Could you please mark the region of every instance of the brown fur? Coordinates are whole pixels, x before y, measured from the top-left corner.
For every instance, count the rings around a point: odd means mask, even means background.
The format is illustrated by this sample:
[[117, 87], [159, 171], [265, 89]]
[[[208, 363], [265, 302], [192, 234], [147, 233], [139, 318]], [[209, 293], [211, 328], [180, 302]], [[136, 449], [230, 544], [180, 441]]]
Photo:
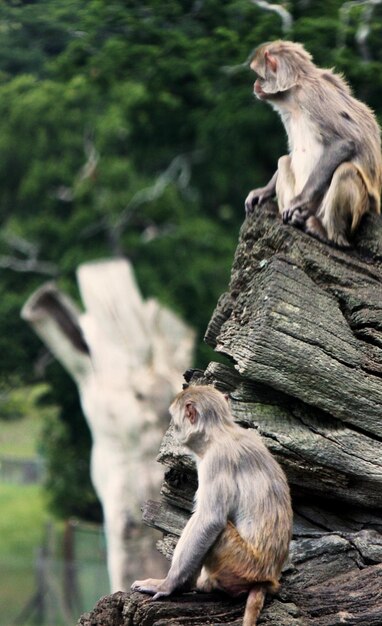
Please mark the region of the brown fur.
[[254, 583], [264, 583], [264, 588], [275, 593], [279, 587], [279, 578], [281, 574], [281, 569], [287, 555], [287, 550], [276, 559], [271, 542], [267, 550], [265, 546], [256, 547], [242, 538], [233, 524], [229, 521], [225, 529], [207, 554], [204, 562], [204, 566], [209, 579], [215, 588], [226, 591], [232, 595], [238, 595], [251, 589]]
[[243, 621], [243, 626], [256, 626], [258, 617], [263, 607], [265, 598], [265, 592], [263, 587], [259, 586], [253, 586], [250, 591], [247, 599]]

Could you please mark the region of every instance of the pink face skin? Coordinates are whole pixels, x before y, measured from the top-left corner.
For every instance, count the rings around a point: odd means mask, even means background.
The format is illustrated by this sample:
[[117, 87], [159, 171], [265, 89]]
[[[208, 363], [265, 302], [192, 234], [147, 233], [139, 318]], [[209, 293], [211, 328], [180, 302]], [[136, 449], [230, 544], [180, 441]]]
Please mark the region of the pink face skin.
[[257, 79], [254, 84], [254, 93], [257, 98], [261, 100], [264, 100], [268, 98], [269, 96], [270, 95], [265, 92], [264, 92], [261, 86], [261, 84], [260, 79]]
[[259, 62], [255, 58], [250, 65], [250, 67], [258, 76], [258, 77], [254, 84], [254, 94], [258, 99], [263, 100], [271, 99], [275, 97], [275, 92], [271, 93], [263, 91], [262, 85], [265, 81], [265, 76], [267, 72], [276, 75], [278, 65], [275, 57], [271, 55], [268, 51], [264, 51], [264, 62], [259, 66]]

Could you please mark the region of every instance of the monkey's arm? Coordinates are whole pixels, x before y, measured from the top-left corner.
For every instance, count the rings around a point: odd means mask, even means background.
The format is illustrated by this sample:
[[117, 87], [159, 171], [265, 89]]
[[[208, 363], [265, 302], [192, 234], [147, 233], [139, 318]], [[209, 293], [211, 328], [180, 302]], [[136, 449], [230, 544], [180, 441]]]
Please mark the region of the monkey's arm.
[[202, 564], [204, 557], [209, 549], [226, 526], [227, 522], [229, 505], [225, 486], [226, 482], [223, 474], [218, 473], [215, 477], [208, 470], [199, 474], [199, 486], [197, 497], [196, 509], [186, 525], [175, 549], [170, 569], [164, 580], [149, 579], [142, 581], [136, 581], [132, 586], [133, 590], [154, 594], [154, 599], [170, 595], [175, 589], [184, 585]]
[[338, 166], [344, 162], [352, 160], [356, 153], [356, 147], [354, 141], [350, 140], [338, 140], [330, 145], [326, 146], [323, 154], [320, 158], [316, 167], [309, 177], [301, 193], [293, 199], [290, 206], [284, 210], [282, 215], [284, 223], [291, 223], [297, 226], [302, 226], [309, 216], [314, 215], [322, 198], [329, 186], [333, 175]]
[[246, 214], [249, 215], [257, 204], [260, 205], [267, 200], [275, 196], [277, 179], [278, 173], [277, 169], [273, 176], [266, 186], [261, 188], [257, 188], [251, 191], [248, 195], [245, 201], [245, 206]]

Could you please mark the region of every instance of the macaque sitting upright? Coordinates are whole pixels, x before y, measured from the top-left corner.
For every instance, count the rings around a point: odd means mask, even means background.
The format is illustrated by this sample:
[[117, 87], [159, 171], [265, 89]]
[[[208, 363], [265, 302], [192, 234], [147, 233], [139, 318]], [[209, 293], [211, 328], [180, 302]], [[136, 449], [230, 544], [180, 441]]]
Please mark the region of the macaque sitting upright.
[[349, 236], [355, 231], [363, 215], [369, 211], [380, 213], [380, 196], [382, 173], [380, 130], [373, 112], [363, 103], [355, 99], [343, 78], [329, 69], [320, 69], [312, 61], [312, 57], [301, 44], [285, 41], [277, 41], [264, 44], [257, 48], [251, 66], [258, 76], [254, 86], [254, 94], [261, 100], [267, 101], [280, 114], [288, 136], [289, 154], [279, 159], [277, 171], [266, 186], [250, 192], [245, 203], [247, 214], [251, 212], [254, 206], [276, 195], [283, 221], [303, 229], [307, 233], [323, 241], [343, 246], [349, 246]]
[[244, 429], [235, 424], [226, 397], [212, 386], [190, 386], [176, 397], [170, 408], [176, 437], [194, 456], [197, 464], [198, 482], [194, 511], [182, 533], [174, 552], [170, 569], [165, 579], [151, 579], [135, 582], [131, 589], [154, 595], [154, 600], [180, 589], [199, 573], [196, 586], [199, 591], [221, 590], [233, 596], [248, 594], [244, 617], [243, 626], [256, 626], [258, 616], [262, 608], [266, 591], [277, 591], [282, 567], [287, 557], [291, 535], [292, 513], [289, 490], [284, 472], [254, 430]]

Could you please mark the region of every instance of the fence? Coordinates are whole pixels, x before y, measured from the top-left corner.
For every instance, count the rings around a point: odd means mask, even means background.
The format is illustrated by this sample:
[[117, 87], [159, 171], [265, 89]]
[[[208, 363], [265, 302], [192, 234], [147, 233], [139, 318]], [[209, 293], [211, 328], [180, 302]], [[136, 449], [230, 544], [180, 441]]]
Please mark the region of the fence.
[[0, 578], [1, 582], [0, 597], [2, 608], [0, 612], [0, 626], [71, 626], [76, 623], [80, 614], [91, 609], [99, 598], [109, 592], [109, 586], [106, 567], [106, 548], [103, 530], [101, 526], [70, 520], [65, 523], [64, 532], [59, 531], [50, 524], [46, 526], [44, 540], [33, 561], [27, 562], [18, 560], [17, 556], [7, 563], [0, 562]]
[[29, 459], [16, 458], [8, 456], [0, 458], [0, 482], [19, 484], [33, 484], [42, 482], [44, 471], [43, 461], [39, 458]]

